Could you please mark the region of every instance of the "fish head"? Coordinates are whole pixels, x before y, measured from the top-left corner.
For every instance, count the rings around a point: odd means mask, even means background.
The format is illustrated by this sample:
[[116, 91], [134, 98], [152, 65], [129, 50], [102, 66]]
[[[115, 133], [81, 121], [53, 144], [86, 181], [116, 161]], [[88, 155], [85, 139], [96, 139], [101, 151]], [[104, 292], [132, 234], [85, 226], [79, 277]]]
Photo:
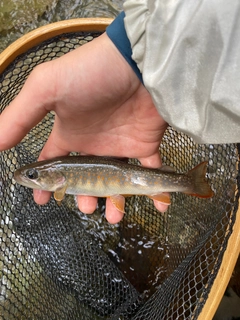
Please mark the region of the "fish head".
[[59, 188], [63, 186], [66, 180], [64, 175], [58, 167], [53, 165], [48, 165], [38, 164], [40, 165], [34, 164], [30, 164], [20, 168], [15, 171], [14, 176], [15, 181], [21, 185], [25, 186], [29, 188], [50, 191], [54, 191]]

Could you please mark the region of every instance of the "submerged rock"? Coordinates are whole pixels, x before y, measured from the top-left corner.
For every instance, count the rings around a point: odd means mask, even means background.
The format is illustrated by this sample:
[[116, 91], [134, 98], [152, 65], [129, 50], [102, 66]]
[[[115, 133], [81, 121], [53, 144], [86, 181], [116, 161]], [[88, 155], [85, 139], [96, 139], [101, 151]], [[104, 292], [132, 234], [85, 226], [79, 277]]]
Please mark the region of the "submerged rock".
[[0, 31], [1, 33], [5, 31], [20, 29], [29, 24], [35, 24], [39, 19], [45, 12], [53, 9], [57, 4], [59, 0], [17, 0], [19, 1], [11, 0], [2, 0], [0, 6]]

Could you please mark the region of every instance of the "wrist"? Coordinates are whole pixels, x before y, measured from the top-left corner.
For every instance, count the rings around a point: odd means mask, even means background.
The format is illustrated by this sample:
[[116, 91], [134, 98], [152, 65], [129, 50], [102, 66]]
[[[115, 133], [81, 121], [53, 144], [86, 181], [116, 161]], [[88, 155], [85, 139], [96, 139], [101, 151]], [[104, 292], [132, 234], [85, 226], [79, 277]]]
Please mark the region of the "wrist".
[[143, 82], [142, 75], [136, 63], [132, 58], [132, 51], [130, 42], [127, 36], [124, 24], [124, 20], [125, 14], [124, 12], [121, 12], [118, 16], [108, 27], [106, 31], [107, 34], [110, 39], [121, 54], [128, 63], [139, 79], [143, 84]]

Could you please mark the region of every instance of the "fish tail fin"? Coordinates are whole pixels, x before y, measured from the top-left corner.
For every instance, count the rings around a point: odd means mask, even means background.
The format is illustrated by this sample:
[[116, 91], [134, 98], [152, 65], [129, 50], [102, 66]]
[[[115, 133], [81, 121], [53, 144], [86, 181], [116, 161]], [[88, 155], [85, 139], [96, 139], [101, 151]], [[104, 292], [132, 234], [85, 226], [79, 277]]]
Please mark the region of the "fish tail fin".
[[187, 175], [191, 177], [193, 181], [193, 191], [188, 193], [186, 193], [200, 198], [209, 198], [213, 196], [215, 194], [214, 193], [209, 185], [206, 180], [205, 177], [207, 169], [207, 162], [202, 162], [187, 173]]

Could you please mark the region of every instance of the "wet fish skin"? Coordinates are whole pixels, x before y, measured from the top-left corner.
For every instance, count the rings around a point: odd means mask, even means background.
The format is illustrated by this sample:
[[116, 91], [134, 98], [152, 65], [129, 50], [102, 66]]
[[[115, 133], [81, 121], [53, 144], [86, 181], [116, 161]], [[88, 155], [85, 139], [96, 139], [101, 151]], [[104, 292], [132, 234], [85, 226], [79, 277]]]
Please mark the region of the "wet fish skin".
[[146, 195], [154, 199], [170, 204], [170, 200], [166, 192], [181, 192], [204, 198], [208, 198], [213, 196], [213, 192], [208, 184], [205, 180], [207, 162], [203, 162], [186, 174], [180, 174], [170, 171], [142, 167], [137, 165], [129, 164], [113, 158], [92, 156], [65, 156], [29, 164], [17, 170], [14, 175], [16, 182], [29, 188], [45, 190], [54, 192], [55, 200], [62, 201], [64, 194], [87, 195], [99, 197], [109, 197], [117, 208], [121, 210], [124, 204], [119, 204], [123, 199], [118, 195]]

